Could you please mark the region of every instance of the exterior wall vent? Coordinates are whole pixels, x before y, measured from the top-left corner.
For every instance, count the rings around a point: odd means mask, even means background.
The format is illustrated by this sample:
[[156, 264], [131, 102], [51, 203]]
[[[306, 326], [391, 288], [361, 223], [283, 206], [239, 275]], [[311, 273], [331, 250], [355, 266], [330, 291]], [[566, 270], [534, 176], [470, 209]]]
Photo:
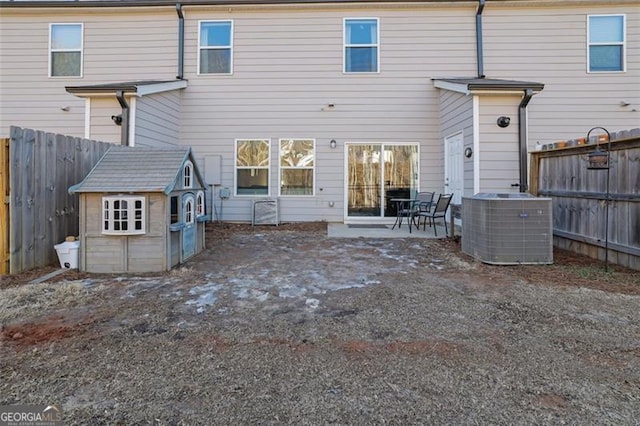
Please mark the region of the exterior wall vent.
[[279, 225], [278, 203], [278, 199], [262, 199], [260, 200], [254, 200], [252, 207], [252, 225]]
[[552, 199], [536, 197], [526, 193], [509, 193], [505, 194], [479, 193], [471, 197], [462, 197], [462, 251], [485, 263], [506, 265], [513, 264], [548, 264], [553, 263]]

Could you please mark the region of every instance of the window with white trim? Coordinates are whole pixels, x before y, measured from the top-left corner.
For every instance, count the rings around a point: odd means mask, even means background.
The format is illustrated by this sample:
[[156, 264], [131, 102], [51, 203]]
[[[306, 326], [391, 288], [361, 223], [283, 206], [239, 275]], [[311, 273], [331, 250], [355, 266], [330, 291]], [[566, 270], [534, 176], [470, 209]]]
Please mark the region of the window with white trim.
[[344, 52], [343, 69], [345, 73], [375, 73], [379, 71], [379, 22], [378, 18], [344, 18]]
[[241, 140], [236, 140], [236, 159], [235, 163], [236, 173], [236, 195], [260, 195], [269, 196], [269, 190], [270, 149], [270, 143], [269, 139], [246, 139]]
[[194, 214], [195, 210], [194, 205], [194, 200], [192, 196], [190, 196], [185, 198], [185, 218], [184, 220], [185, 224], [193, 224], [195, 219]]
[[625, 59], [626, 30], [625, 15], [590, 15], [588, 18], [588, 44], [587, 48], [588, 66], [588, 72], [620, 72], [625, 71]]
[[205, 214], [205, 199], [204, 192], [202, 191], [198, 191], [196, 198], [196, 215], [197, 217], [202, 216]]
[[83, 53], [83, 24], [79, 23], [65, 23], [63, 24], [50, 24], [49, 51], [49, 77], [82, 77]]
[[183, 171], [183, 188], [192, 188], [193, 184], [193, 164], [189, 161], [187, 161], [184, 166]]
[[103, 207], [102, 212], [102, 217], [103, 221], [102, 230], [102, 234], [125, 234], [129, 235], [136, 234], [144, 234], [146, 231], [146, 201], [144, 196], [107, 196], [102, 198]]
[[315, 145], [315, 140], [311, 139], [281, 139], [279, 152], [280, 162], [280, 195], [285, 196], [297, 196], [314, 195]]
[[201, 21], [199, 29], [199, 44], [198, 69], [199, 74], [232, 74], [233, 50], [233, 22], [229, 20], [226, 21]]

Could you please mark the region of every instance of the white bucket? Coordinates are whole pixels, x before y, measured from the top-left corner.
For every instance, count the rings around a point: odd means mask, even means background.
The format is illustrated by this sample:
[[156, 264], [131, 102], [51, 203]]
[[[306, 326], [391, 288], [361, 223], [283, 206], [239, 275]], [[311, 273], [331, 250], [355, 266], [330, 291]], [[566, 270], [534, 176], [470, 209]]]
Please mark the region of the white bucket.
[[78, 252], [80, 245], [80, 241], [66, 241], [60, 244], [54, 245], [59, 259], [61, 268], [72, 269], [78, 269]]

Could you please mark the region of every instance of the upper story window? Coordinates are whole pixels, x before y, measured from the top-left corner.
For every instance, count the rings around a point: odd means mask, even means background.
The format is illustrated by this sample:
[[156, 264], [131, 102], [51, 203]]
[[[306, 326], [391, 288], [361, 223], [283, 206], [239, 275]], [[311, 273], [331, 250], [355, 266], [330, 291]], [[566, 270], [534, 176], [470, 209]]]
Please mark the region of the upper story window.
[[269, 179], [270, 157], [270, 142], [267, 138], [257, 140], [236, 140], [236, 195], [269, 195]]
[[626, 31], [625, 26], [625, 15], [592, 15], [588, 17], [588, 72], [616, 72], [625, 71], [625, 35]]
[[66, 24], [50, 24], [49, 63], [49, 77], [82, 77], [83, 53], [83, 24]]
[[137, 196], [109, 196], [102, 198], [103, 205], [102, 214], [103, 223], [102, 230], [103, 234], [145, 234], [145, 224], [146, 208], [145, 197]]
[[365, 18], [355, 19], [344, 19], [344, 72], [348, 73], [379, 72], [379, 27], [377, 18]]
[[193, 184], [193, 164], [189, 161], [185, 163], [183, 170], [183, 187], [186, 188], [192, 188]]
[[199, 33], [199, 74], [232, 74], [232, 52], [233, 28], [232, 21], [201, 21]]
[[280, 195], [287, 196], [314, 195], [315, 141], [312, 139], [280, 139]]

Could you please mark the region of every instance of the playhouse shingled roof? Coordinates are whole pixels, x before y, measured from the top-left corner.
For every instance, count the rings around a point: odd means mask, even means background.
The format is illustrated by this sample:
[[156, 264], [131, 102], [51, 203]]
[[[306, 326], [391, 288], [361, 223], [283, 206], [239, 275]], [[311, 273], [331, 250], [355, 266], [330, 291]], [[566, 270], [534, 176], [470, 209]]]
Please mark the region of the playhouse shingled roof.
[[185, 161], [190, 160], [194, 165], [195, 172], [202, 183], [202, 179], [192, 158], [190, 148], [176, 148], [166, 149], [119, 146], [113, 146], [108, 150], [94, 167], [81, 182], [69, 188], [69, 193], [112, 192], [122, 193], [133, 192], [162, 192], [169, 195], [175, 185], [176, 179], [181, 172]]

